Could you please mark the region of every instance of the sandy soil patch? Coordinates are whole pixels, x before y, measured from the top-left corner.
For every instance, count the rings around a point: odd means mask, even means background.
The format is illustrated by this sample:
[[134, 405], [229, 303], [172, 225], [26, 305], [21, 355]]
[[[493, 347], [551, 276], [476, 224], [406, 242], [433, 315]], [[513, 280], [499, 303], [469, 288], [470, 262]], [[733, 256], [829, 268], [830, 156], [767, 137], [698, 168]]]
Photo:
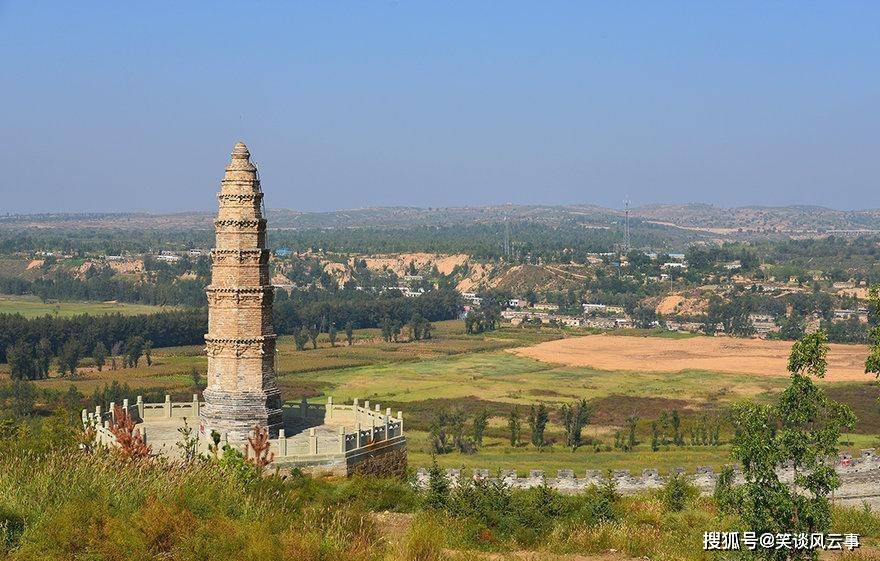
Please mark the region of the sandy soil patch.
[[430, 263], [437, 266], [438, 271], [442, 274], [449, 274], [457, 266], [467, 263], [469, 256], [465, 254], [455, 254], [451, 255], [428, 253], [400, 253], [402, 254], [379, 255], [370, 256], [364, 259], [368, 268], [375, 271], [380, 271], [387, 268], [393, 271], [399, 276], [404, 276], [408, 267], [411, 263], [418, 269]]
[[144, 271], [144, 264], [142, 259], [132, 259], [134, 260], [116, 261], [109, 261], [108, 264], [116, 273], [125, 274], [139, 273]]
[[45, 261], [40, 259], [34, 259], [29, 262], [26, 268], [26, 270], [30, 270], [36, 268], [42, 267], [44, 265]]
[[671, 295], [662, 299], [656, 308], [656, 313], [663, 315], [672, 314], [676, 309], [685, 300], [681, 295]]
[[841, 289], [836, 293], [840, 296], [846, 296], [855, 297], [861, 300], [867, 300], [869, 297], [869, 290], [866, 286], [857, 288]]
[[[785, 376], [791, 342], [717, 337], [696, 337], [685, 339], [667, 339], [655, 337], [642, 337], [596, 335], [556, 340], [510, 351], [519, 355], [547, 362], [612, 371], [617, 370], [676, 372], [684, 370], [705, 370], [736, 373]], [[864, 373], [864, 362], [867, 355], [867, 346], [831, 344], [828, 358], [827, 381], [868, 381], [873, 377]]]
[[468, 292], [472, 291], [487, 279], [492, 270], [492, 268], [484, 264], [479, 263], [475, 263], [470, 266], [469, 275], [458, 283], [456, 289], [460, 292]]

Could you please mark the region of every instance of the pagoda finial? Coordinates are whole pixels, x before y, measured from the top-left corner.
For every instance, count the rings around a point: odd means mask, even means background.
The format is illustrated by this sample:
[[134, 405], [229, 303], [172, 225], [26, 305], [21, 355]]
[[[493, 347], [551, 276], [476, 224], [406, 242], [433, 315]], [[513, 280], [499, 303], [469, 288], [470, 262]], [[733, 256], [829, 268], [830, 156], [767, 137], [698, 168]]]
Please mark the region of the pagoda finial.
[[249, 151], [247, 147], [244, 142], [240, 141], [235, 144], [232, 153], [232, 159], [243, 159], [248, 160], [250, 155]]

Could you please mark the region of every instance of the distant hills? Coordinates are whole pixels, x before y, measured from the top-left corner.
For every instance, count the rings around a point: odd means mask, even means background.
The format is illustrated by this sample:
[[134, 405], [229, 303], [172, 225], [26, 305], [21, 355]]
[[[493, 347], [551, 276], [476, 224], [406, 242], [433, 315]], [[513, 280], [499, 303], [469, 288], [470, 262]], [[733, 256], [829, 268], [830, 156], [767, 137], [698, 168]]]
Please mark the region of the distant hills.
[[[813, 206], [762, 207], [754, 206], [727, 208], [703, 204], [647, 205], [630, 209], [633, 226], [646, 222], [662, 227], [690, 230], [717, 237], [810, 236], [836, 234], [880, 233], [880, 209], [845, 211]], [[505, 220], [544, 223], [551, 225], [579, 223], [586, 227], [607, 227], [621, 223], [624, 211], [591, 205], [493, 205], [495, 206], [429, 208], [407, 207], [376, 207], [325, 212], [301, 212], [288, 209], [269, 209], [270, 227], [274, 229], [401, 228], [424, 226], [446, 226], [469, 223], [497, 223]], [[97, 229], [103, 228], [140, 230], [144, 229], [187, 230], [212, 228], [214, 213], [205, 211], [164, 214], [130, 213], [83, 213], [11, 214], [0, 216], [0, 229], [22, 228]]]

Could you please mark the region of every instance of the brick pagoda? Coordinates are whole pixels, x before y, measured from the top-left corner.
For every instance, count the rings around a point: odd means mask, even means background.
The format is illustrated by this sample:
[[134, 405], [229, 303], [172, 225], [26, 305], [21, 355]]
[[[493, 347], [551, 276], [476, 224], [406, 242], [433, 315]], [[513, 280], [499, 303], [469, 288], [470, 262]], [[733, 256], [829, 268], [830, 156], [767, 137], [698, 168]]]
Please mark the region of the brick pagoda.
[[276, 337], [273, 330], [272, 305], [274, 292], [270, 282], [268, 267], [269, 252], [266, 248], [266, 220], [262, 212], [262, 194], [256, 166], [250, 162], [250, 153], [244, 143], [240, 142], [235, 145], [218, 194], [219, 210], [215, 223], [216, 246], [212, 253], [212, 282], [206, 289], [209, 308], [209, 327], [205, 338], [208, 361], [207, 387], [203, 393], [205, 403], [200, 413], [200, 430], [206, 437], [214, 430], [226, 435], [230, 441], [243, 441], [256, 425], [267, 427], [274, 436], [282, 425], [282, 398], [277, 386], [274, 366]]

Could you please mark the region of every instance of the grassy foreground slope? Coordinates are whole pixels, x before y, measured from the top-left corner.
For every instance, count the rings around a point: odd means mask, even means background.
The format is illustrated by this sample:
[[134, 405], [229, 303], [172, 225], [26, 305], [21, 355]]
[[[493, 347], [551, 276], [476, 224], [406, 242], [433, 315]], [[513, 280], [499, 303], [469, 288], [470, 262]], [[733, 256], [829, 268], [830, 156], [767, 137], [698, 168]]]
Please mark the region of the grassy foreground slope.
[[[56, 424], [24, 440], [0, 439], [0, 555], [9, 560], [248, 560], [296, 559], [300, 561], [465, 561], [490, 560], [619, 561], [641, 558], [680, 560], [725, 559], [724, 554], [702, 550], [703, 531], [730, 531], [741, 527], [734, 515], [720, 513], [712, 498], [700, 498], [686, 488], [680, 499], [665, 491], [622, 498], [611, 489], [596, 488], [578, 496], [564, 496], [545, 488], [517, 492], [479, 485], [453, 491], [417, 492], [408, 482], [376, 479], [328, 480], [297, 475], [261, 477], [232, 453], [217, 462], [208, 459], [189, 465], [173, 465], [162, 462], [123, 460], [106, 451], [86, 454], [59, 443], [65, 429]], [[860, 534], [863, 548], [847, 559], [875, 559], [880, 517], [863, 509], [834, 509], [833, 531]]]

